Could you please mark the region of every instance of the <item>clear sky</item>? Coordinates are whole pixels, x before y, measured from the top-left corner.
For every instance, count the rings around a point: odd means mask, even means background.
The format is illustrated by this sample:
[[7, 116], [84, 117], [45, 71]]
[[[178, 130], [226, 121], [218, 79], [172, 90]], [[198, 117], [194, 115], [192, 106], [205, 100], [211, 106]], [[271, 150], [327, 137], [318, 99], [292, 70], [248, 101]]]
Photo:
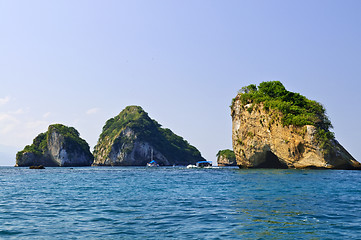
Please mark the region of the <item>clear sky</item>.
[[0, 0], [0, 165], [15, 165], [15, 153], [28, 144], [41, 132], [45, 132], [49, 124], [60, 123], [75, 127], [93, 149], [107, 119], [115, 116], [128, 105], [139, 105], [161, 124], [184, 138], [200, 150], [204, 157], [215, 162], [217, 150], [232, 148], [230, 107], [231, 100], [242, 86], [273, 80], [281, 81], [288, 90], [300, 93], [323, 104], [334, 126], [334, 131], [338, 140], [357, 160], [361, 161], [360, 127], [361, 111], [361, 0], [324, 1], [240, 0], [184, 0], [180, 1], [166, 0], [113, 0], [96, 1], [86, 0], [42, 0]]

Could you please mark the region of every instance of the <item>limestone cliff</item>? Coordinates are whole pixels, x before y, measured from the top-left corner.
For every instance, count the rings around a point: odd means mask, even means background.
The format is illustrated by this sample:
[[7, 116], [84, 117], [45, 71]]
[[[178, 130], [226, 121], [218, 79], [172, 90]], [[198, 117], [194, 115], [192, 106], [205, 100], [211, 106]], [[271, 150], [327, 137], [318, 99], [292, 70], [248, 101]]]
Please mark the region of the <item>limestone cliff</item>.
[[299, 94], [287, 91], [280, 82], [263, 82], [258, 88], [254, 85], [243, 88], [234, 100], [231, 107], [232, 123], [232, 136], [233, 146], [238, 166], [246, 168], [314, 168], [337, 169], [359, 169], [360, 165], [341, 145], [334, 137], [333, 133], [329, 131], [332, 126], [325, 113], [325, 111], [321, 104], [310, 100]]
[[231, 150], [227, 149], [225, 150], [220, 150], [217, 154], [217, 165], [220, 166], [237, 166], [236, 158], [234, 152]]
[[84, 140], [79, 137], [79, 133], [75, 128], [69, 127], [59, 124], [49, 125], [47, 132], [39, 134], [33, 141], [33, 144], [27, 146], [21, 151], [16, 154], [16, 166], [31, 166], [35, 165], [52, 166], [90, 166], [93, 161], [93, 157], [89, 149], [89, 145]]
[[[199, 151], [194, 147], [190, 145], [181, 137], [174, 134], [171, 130], [162, 128], [156, 121], [151, 119], [145, 111], [140, 106], [128, 106], [117, 116], [108, 120], [103, 128], [103, 131], [100, 136], [97, 144], [94, 149], [94, 154], [95, 160], [93, 165], [104, 166], [145, 166], [147, 162], [154, 160], [160, 165], [166, 166], [171, 165], [183, 165], [192, 164], [203, 159]], [[153, 153], [153, 159], [150, 158]]]

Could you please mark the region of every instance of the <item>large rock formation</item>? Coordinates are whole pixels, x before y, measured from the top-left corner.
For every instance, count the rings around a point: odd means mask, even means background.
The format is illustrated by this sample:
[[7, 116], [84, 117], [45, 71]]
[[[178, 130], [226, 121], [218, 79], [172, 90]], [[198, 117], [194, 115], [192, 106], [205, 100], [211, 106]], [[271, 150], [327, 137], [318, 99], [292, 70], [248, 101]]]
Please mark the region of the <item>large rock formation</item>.
[[360, 165], [340, 144], [334, 137], [333, 133], [329, 131], [332, 126], [325, 113], [325, 109], [319, 103], [310, 100], [299, 94], [287, 91], [280, 82], [263, 82], [257, 88], [254, 84], [243, 88], [232, 102], [231, 111], [233, 127], [232, 128], [232, 134], [233, 146], [237, 161], [237, 165], [242, 168], [314, 168], [337, 169], [359, 169]]
[[103, 131], [100, 136], [97, 144], [94, 149], [94, 155], [95, 159], [93, 165], [100, 166], [145, 166], [147, 162], [154, 160], [160, 165], [166, 166], [173, 165], [182, 165], [195, 164], [197, 161], [204, 160], [198, 150], [194, 147], [190, 145], [181, 137], [174, 134], [171, 130], [162, 128], [156, 121], [151, 119], [145, 111], [140, 106], [128, 106], [117, 116], [108, 120], [103, 128]]
[[236, 158], [234, 152], [231, 150], [227, 149], [225, 150], [220, 150], [217, 154], [217, 165], [220, 166], [237, 166]]
[[18, 152], [16, 156], [16, 166], [22, 167], [23, 166], [27, 166], [40, 165], [52, 167], [59, 166], [91, 166], [94, 159], [85, 140], [81, 139], [78, 132], [75, 128], [66, 126], [59, 124], [49, 125], [47, 132], [39, 134], [33, 141], [33, 145], [27, 145], [23, 150]]

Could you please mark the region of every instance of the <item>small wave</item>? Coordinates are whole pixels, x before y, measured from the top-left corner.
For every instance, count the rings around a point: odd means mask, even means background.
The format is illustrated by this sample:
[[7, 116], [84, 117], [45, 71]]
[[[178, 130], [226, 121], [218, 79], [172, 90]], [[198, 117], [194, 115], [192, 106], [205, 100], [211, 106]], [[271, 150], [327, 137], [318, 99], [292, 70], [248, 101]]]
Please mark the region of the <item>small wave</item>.
[[0, 230], [0, 236], [4, 236], [17, 235], [22, 233], [23, 232], [11, 230]]
[[102, 217], [99, 217], [91, 219], [91, 222], [113, 222], [114, 220], [110, 218]]

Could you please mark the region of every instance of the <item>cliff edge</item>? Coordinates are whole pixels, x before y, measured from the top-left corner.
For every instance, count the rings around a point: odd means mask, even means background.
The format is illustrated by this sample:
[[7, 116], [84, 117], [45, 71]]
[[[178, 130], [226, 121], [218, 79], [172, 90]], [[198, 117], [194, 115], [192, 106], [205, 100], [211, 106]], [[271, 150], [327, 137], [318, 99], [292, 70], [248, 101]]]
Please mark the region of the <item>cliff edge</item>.
[[233, 99], [231, 107], [232, 125], [232, 141], [237, 163], [240, 168], [310, 168], [333, 169], [360, 169], [361, 165], [342, 146], [335, 138], [333, 133], [330, 130], [332, 127], [331, 123], [326, 115], [324, 107], [319, 103], [308, 99], [300, 94], [287, 91], [283, 85], [277, 81], [263, 82], [258, 87], [255, 85], [250, 85], [241, 89], [237, 96]]

